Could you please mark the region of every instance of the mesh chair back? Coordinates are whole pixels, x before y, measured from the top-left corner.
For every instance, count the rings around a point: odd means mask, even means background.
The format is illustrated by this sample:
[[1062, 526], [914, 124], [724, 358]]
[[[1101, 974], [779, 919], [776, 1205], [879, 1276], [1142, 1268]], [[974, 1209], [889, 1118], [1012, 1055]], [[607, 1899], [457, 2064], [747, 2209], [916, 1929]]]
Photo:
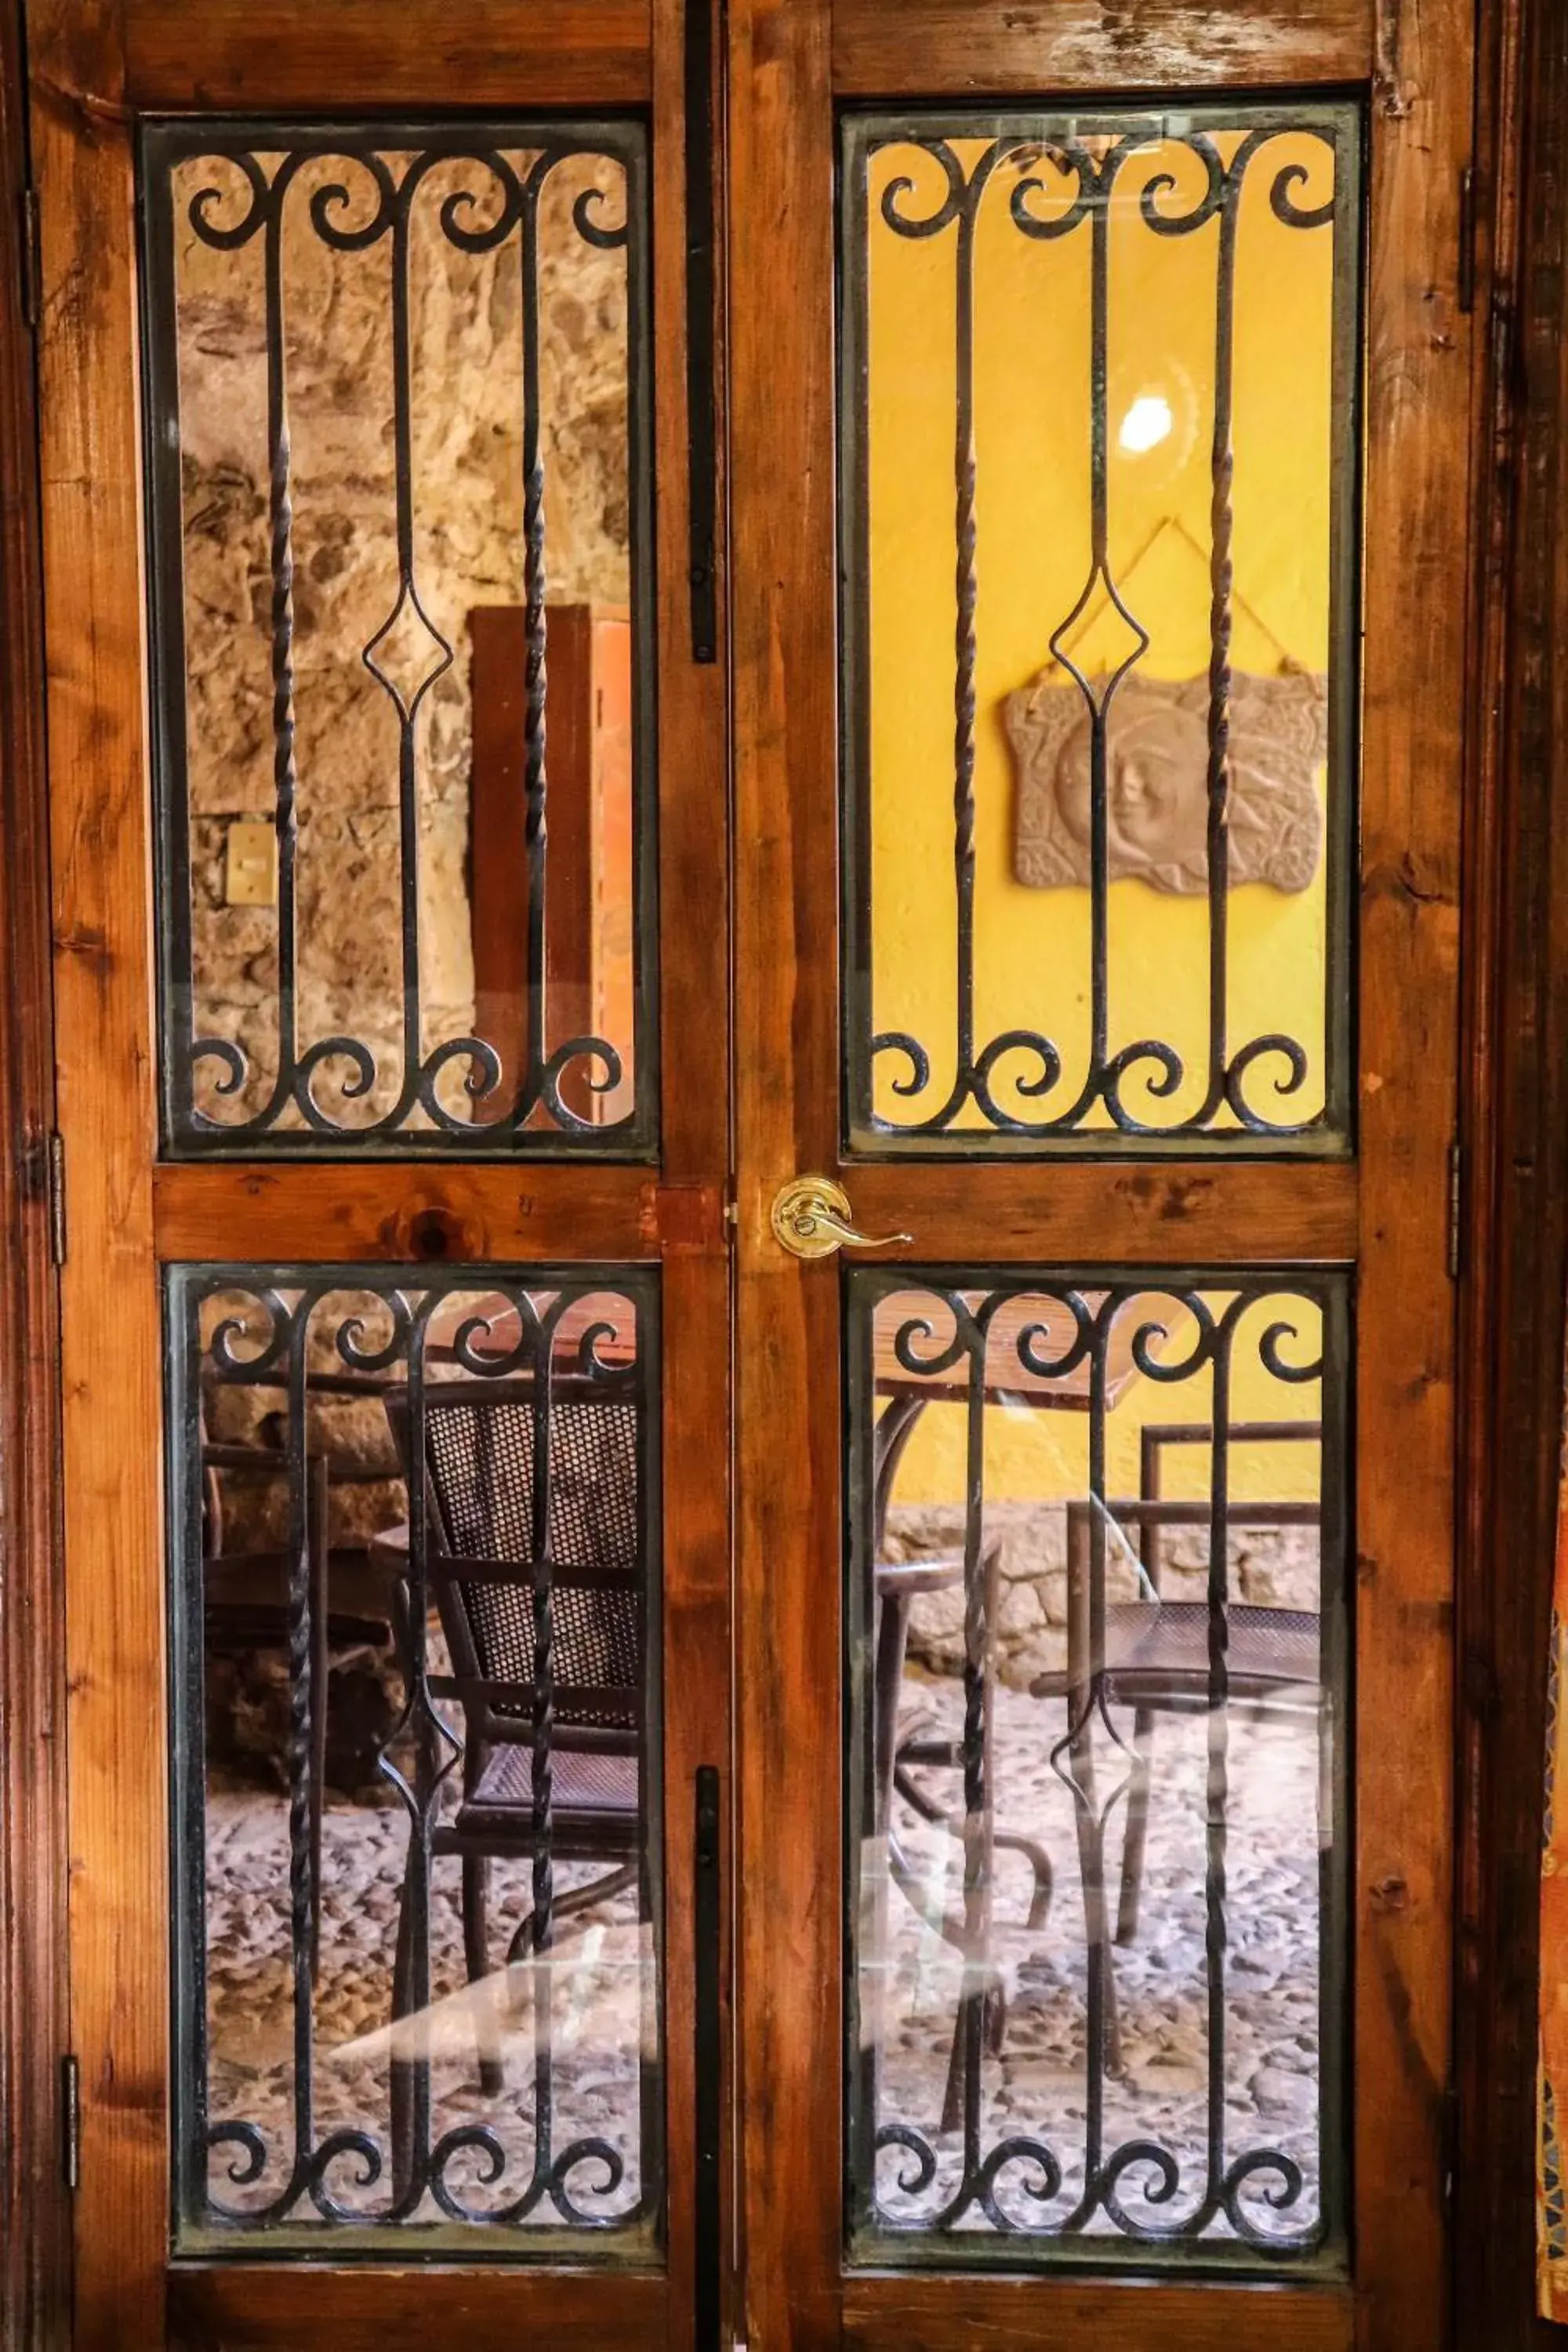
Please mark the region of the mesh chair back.
[[[634, 1397], [563, 1380], [552, 1386], [548, 1420], [548, 1540], [552, 1570], [552, 1671], [557, 1724], [632, 1731], [637, 1725], [644, 1656], [637, 1407]], [[457, 1617], [480, 1678], [504, 1684], [529, 1684], [534, 1677], [535, 1637], [532, 1580], [536, 1407], [530, 1382], [433, 1383], [426, 1396], [426, 1448], [431, 1491], [448, 1553], [458, 1559], [518, 1564], [518, 1579], [443, 1577], [438, 1558], [429, 1563], [450, 1631]], [[574, 1703], [573, 1688], [597, 1693], [598, 1704]]]

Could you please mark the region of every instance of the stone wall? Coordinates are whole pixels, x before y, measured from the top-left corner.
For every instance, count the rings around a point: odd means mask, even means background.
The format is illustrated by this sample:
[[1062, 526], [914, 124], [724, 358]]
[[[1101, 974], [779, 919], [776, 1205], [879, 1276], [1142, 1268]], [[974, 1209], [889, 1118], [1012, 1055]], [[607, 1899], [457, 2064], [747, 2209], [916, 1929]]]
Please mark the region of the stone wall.
[[[387, 240], [358, 254], [332, 253], [310, 232], [305, 209], [312, 188], [340, 177], [363, 202], [363, 171], [327, 162], [305, 168], [289, 199], [284, 247], [287, 383], [292, 455], [300, 1042], [344, 1030], [369, 1043], [382, 1067], [374, 1094], [340, 1110], [346, 1123], [384, 1111], [400, 1084], [400, 898], [396, 711], [361, 655], [398, 602], [392, 326]], [[255, 1074], [242, 1097], [215, 1100], [216, 1064], [198, 1073], [203, 1108], [240, 1117], [264, 1100], [277, 1066], [277, 909], [225, 904], [225, 839], [235, 819], [271, 822], [274, 803], [265, 332], [259, 237], [234, 252], [213, 251], [189, 227], [189, 197], [203, 185], [219, 187], [232, 219], [242, 208], [234, 168], [208, 160], [181, 167], [175, 201], [196, 1028], [241, 1043]], [[518, 235], [491, 255], [460, 252], [438, 230], [440, 199], [486, 175], [455, 164], [432, 173], [414, 206], [410, 268], [411, 434], [416, 577], [421, 602], [456, 656], [425, 698], [418, 735], [420, 904], [426, 1050], [473, 1023], [473, 971], [468, 917], [469, 610], [523, 601], [522, 310]], [[549, 598], [562, 603], [628, 599], [626, 291], [624, 255], [586, 245], [571, 225], [571, 200], [591, 184], [607, 190], [606, 218], [619, 206], [619, 166], [569, 163], [551, 177], [541, 209], [542, 377]], [[398, 629], [378, 657], [408, 686], [433, 658], [433, 643], [416, 624]], [[338, 1112], [332, 1071], [321, 1089]]]
[[[1025, 1691], [1040, 1673], [1063, 1671], [1067, 1663], [1066, 1513], [1063, 1506], [1016, 1501], [984, 1506], [983, 1538], [1000, 1542], [1001, 1598], [995, 1632], [996, 1672], [1005, 1685]], [[1320, 1608], [1320, 1539], [1316, 1528], [1240, 1529], [1230, 1536], [1230, 1591], [1233, 1601], [1307, 1611]], [[929, 1672], [944, 1676], [960, 1674], [963, 1664], [963, 1592], [956, 1588], [915, 1597], [910, 1607], [909, 1657]], [[961, 1507], [892, 1506], [889, 1514], [885, 1556], [893, 1560], [963, 1557], [963, 1515]], [[1164, 1532], [1160, 1591], [1170, 1600], [1203, 1602], [1207, 1598], [1206, 1530], [1189, 1528]], [[1106, 1597], [1114, 1603], [1140, 1598], [1135, 1538], [1124, 1545], [1113, 1537], [1108, 1547]]]
[[[364, 1038], [381, 1064], [377, 1087], [360, 1105], [338, 1101], [330, 1068], [320, 1089], [345, 1125], [385, 1110], [400, 1085], [400, 874], [396, 710], [361, 657], [398, 598], [391, 289], [385, 241], [360, 254], [333, 254], [310, 231], [305, 208], [315, 187], [341, 178], [363, 204], [363, 174], [327, 163], [302, 171], [290, 198], [282, 248], [292, 524], [300, 1045], [338, 1030]], [[247, 1116], [264, 1102], [277, 1067], [278, 911], [226, 904], [225, 846], [236, 820], [271, 823], [275, 807], [266, 348], [259, 237], [234, 251], [213, 250], [189, 226], [191, 196], [216, 186], [224, 223], [240, 218], [244, 194], [233, 167], [206, 159], [181, 168], [175, 190], [188, 782], [191, 812], [195, 1029], [239, 1043], [253, 1074], [239, 1097], [215, 1098], [216, 1065], [198, 1071], [198, 1101], [216, 1115]], [[431, 174], [413, 213], [410, 278], [411, 439], [416, 569], [421, 602], [456, 656], [425, 698], [416, 744], [425, 1050], [472, 1026], [474, 988], [468, 905], [471, 738], [469, 612], [523, 601], [522, 299], [518, 236], [490, 255], [462, 253], [439, 233], [442, 198], [485, 177], [456, 164]], [[572, 202], [591, 185], [605, 192], [605, 218], [619, 215], [620, 167], [583, 163], [553, 174], [541, 208], [541, 361], [548, 593], [552, 603], [629, 600], [626, 283], [624, 256], [585, 244], [571, 225]], [[405, 1514], [405, 1492], [380, 1403], [324, 1399], [311, 1404], [309, 1441], [344, 1471], [330, 1494], [333, 1553], [353, 1553]], [[208, 1734], [215, 1755], [276, 1777], [287, 1729], [287, 1665], [276, 1652], [208, 1660]], [[363, 1782], [401, 1698], [388, 1656], [360, 1652], [333, 1658], [330, 1771], [339, 1786]], [[283, 1542], [286, 1492], [280, 1482], [225, 1480], [226, 1549], [268, 1550]], [[208, 1434], [228, 1443], [280, 1444], [279, 1396], [219, 1386], [207, 1395]], [[421, 630], [399, 628], [378, 656], [406, 691], [431, 652]]]

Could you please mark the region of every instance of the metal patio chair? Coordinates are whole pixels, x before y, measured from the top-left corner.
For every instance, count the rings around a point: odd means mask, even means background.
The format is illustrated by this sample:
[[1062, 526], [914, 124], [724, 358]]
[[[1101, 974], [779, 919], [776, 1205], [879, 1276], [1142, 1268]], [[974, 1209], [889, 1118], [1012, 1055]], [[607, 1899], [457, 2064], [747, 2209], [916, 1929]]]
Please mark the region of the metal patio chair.
[[[1136, 1530], [1142, 1597], [1104, 1604], [1103, 1657], [1090, 1656], [1090, 1564], [1093, 1503], [1083, 1499], [1068, 1505], [1068, 1664], [1031, 1683], [1034, 1696], [1068, 1698], [1070, 1727], [1082, 1731], [1070, 1744], [1073, 1775], [1083, 1800], [1076, 1810], [1088, 1932], [1091, 1947], [1106, 1941], [1103, 1825], [1096, 1817], [1089, 1729], [1090, 1696], [1098, 1671], [1106, 1704], [1133, 1708], [1133, 1738], [1115, 1941], [1126, 1947], [1136, 1938], [1152, 1791], [1153, 1729], [1158, 1714], [1205, 1714], [1210, 1704], [1208, 1601], [1169, 1600], [1162, 1590], [1163, 1534], [1173, 1527], [1208, 1527], [1209, 1504], [1172, 1500], [1161, 1495], [1161, 1454], [1172, 1444], [1212, 1444], [1210, 1423], [1152, 1425], [1142, 1432], [1139, 1497], [1107, 1501], [1103, 1508], [1118, 1530]], [[1226, 1706], [1237, 1712], [1265, 1718], [1320, 1718], [1324, 1706], [1321, 1612], [1229, 1600], [1226, 1608]], [[1229, 1528], [1321, 1525], [1319, 1503], [1250, 1501], [1233, 1497], [1226, 1511]], [[1232, 1423], [1230, 1443], [1321, 1442], [1320, 1422]]]
[[[1000, 2053], [1005, 2029], [1006, 2005], [1001, 1975], [990, 1962], [994, 1856], [998, 1849], [1021, 1853], [1033, 1874], [1026, 1932], [1042, 1932], [1048, 1917], [1053, 1883], [1051, 1858], [1037, 1840], [996, 1823], [992, 1752], [995, 1682], [995, 1645], [1001, 1595], [1001, 1544], [994, 1536], [982, 1538], [979, 1560], [984, 1651], [967, 1662], [970, 1673], [979, 1677], [981, 1754], [972, 1759], [963, 1738], [921, 1729], [900, 1730], [900, 1711], [912, 1603], [921, 1595], [965, 1588], [964, 1558], [952, 1554], [891, 1562], [883, 1557], [889, 1508], [898, 1468], [920, 1415], [920, 1400], [894, 1400], [878, 1422], [873, 1457], [873, 1780], [876, 1832], [886, 1843], [889, 1879], [942, 1939], [958, 1950], [982, 1980], [967, 1991], [957, 2008], [942, 2126], [952, 2128], [962, 2109], [964, 2073], [964, 2006], [973, 2000], [982, 2003], [984, 2041], [993, 2055]], [[893, 1816], [894, 1793], [921, 1818], [965, 1844], [965, 1890], [962, 1917], [933, 1912], [898, 1837]], [[986, 1795], [981, 1819], [971, 1824], [963, 1802], [964, 1779], [976, 1762]], [[940, 1794], [930, 1783], [932, 1775], [961, 1775]], [[886, 1948], [885, 1920], [878, 1930]]]
[[[540, 1845], [535, 1767], [548, 1779], [548, 1848], [554, 1861], [602, 1861], [607, 1867], [585, 1884], [552, 1896], [552, 1924], [636, 1884], [647, 1916], [642, 1807], [646, 1622], [636, 1392], [627, 1382], [558, 1375], [550, 1391], [548, 1536], [545, 1562], [536, 1561], [533, 1528], [536, 1397], [532, 1378], [440, 1380], [426, 1389], [426, 1601], [437, 1609], [452, 1671], [426, 1677], [430, 1696], [456, 1698], [463, 1715], [462, 1795], [455, 1814], [435, 1823], [431, 1854], [460, 1858], [465, 1959], [470, 1982], [489, 1973], [489, 1883], [492, 1860], [536, 1857]], [[534, 1694], [542, 1665], [535, 1616], [536, 1576], [542, 1566], [550, 1604], [552, 1708], [536, 1722]], [[412, 1871], [402, 1900], [393, 2015], [407, 2015], [411, 2004]], [[400, 1456], [414, 1477], [406, 1391], [388, 1395], [385, 1405]], [[493, 2096], [503, 2084], [500, 2049], [480, 2027], [481, 2086]], [[529, 1948], [537, 1916], [531, 1907], [509, 1938], [509, 1962]], [[379, 1539], [384, 1550], [407, 1547], [405, 1528]]]

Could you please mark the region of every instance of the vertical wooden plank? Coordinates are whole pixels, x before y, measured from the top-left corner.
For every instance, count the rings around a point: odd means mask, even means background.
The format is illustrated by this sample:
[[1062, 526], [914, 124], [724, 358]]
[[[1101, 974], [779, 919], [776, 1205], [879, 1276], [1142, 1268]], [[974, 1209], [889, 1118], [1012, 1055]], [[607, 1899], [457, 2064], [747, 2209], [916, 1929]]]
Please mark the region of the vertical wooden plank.
[[113, 0], [37, 0], [30, 9], [35, 163], [42, 205], [42, 306], [39, 352], [59, 1123], [66, 1148], [68, 1257], [61, 1282], [65, 1582], [69, 1674], [72, 2040], [81, 2066], [82, 2137], [77, 2235], [77, 2346], [112, 2351], [160, 2343], [166, 2203], [166, 1802], [161, 1549], [159, 1317], [152, 1244], [152, 1167], [154, 1147], [136, 392], [135, 268], [131, 138], [121, 104], [122, 45]]
[[837, 1087], [833, 192], [827, 0], [742, 0], [732, 9], [731, 203], [733, 704], [735, 733], [735, 1102], [738, 1200], [738, 1617], [742, 2168], [750, 2338], [773, 2352], [837, 2345], [841, 2192], [840, 1471], [839, 1280], [831, 1260], [807, 1265], [783, 1254], [767, 1225], [772, 1194], [791, 1175], [836, 1164]]
[[[686, 330], [684, 37], [687, 12], [703, 0], [653, 0], [654, 156], [653, 323], [658, 368], [653, 433], [657, 502], [660, 941], [661, 1133], [664, 1173], [671, 1182], [714, 1181], [730, 1168], [728, 746], [723, 593], [716, 662], [692, 660], [688, 573], [690, 467], [686, 372]], [[723, 514], [724, 444], [721, 434], [712, 459], [719, 475], [719, 511]], [[714, 169], [721, 169], [721, 152], [715, 100]], [[716, 402], [723, 414], [722, 344]], [[721, 593], [726, 558], [720, 545]]]
[[[728, 1267], [722, 1244], [707, 1249], [667, 1247], [662, 1272], [664, 1530], [665, 1964], [666, 1968], [668, 2333], [671, 2346], [691, 2343], [696, 2269], [693, 2153], [696, 2128], [693, 1789], [700, 1766], [714, 1765], [727, 1791], [731, 1780], [728, 1689], [730, 1533], [725, 1431], [729, 1409]], [[721, 1890], [734, 1891], [728, 1843], [721, 1855]]]
[[[587, 688], [591, 729], [586, 790], [591, 808], [590, 851], [585, 877], [589, 1026], [595, 1034], [612, 1037], [629, 1036], [633, 1027], [636, 981], [629, 893], [634, 855], [632, 647], [628, 615], [613, 608], [593, 607], [589, 610]], [[608, 1094], [588, 1096], [589, 1115], [604, 1125], [630, 1111], [634, 1090], [626, 1079]]]
[[1447, 1276], [1447, 1157], [1457, 1121], [1457, 1038], [1466, 614], [1458, 561], [1469, 498], [1470, 331], [1458, 301], [1459, 176], [1469, 149], [1474, 22], [1465, 0], [1415, 8], [1381, 5], [1372, 105], [1370, 285], [1366, 385], [1366, 584], [1363, 795], [1361, 1128], [1363, 1229], [1358, 1304], [1358, 1524], [1354, 2110], [1358, 2345], [1442, 2347], [1449, 2330], [1446, 2210], [1451, 2039], [1455, 1290]]
[[[718, 0], [652, 0], [652, 329], [658, 362], [653, 422], [657, 587], [661, 1130], [663, 1177], [670, 1188], [722, 1187], [729, 1164], [728, 730], [723, 666], [693, 663], [689, 628], [685, 37], [688, 9]], [[693, 1982], [694, 1787], [700, 1765], [720, 1769], [725, 1809], [731, 1806], [731, 1297], [726, 1229], [698, 1218], [689, 1243], [666, 1242], [663, 1268], [665, 1795], [669, 2342], [692, 2342], [696, 2261], [693, 2151], [696, 2124]], [[734, 1890], [731, 1850], [721, 1853], [721, 1888]]]
[[[549, 614], [549, 746], [551, 875], [545, 942], [547, 1003], [552, 1030], [561, 1036], [594, 1031], [592, 945], [593, 882], [597, 813], [594, 802], [593, 639], [591, 608], [582, 604], [560, 607]], [[563, 1099], [582, 1117], [597, 1116], [587, 1065], [572, 1069]], [[516, 928], [516, 900], [512, 902], [511, 929]]]
[[[503, 1063], [503, 1084], [490, 1102], [477, 1106], [478, 1117], [501, 1118], [515, 1090], [516, 1074], [526, 1065], [527, 933], [518, 911], [527, 904], [527, 866], [523, 817], [524, 667], [527, 646], [523, 606], [478, 606], [471, 612], [470, 930], [474, 969], [476, 1033], [495, 1046]], [[557, 614], [550, 614], [550, 780], [552, 793], [560, 776], [556, 699], [563, 695], [557, 650]]]
[[1479, 587], [1481, 641], [1471, 701], [1478, 730], [1468, 887], [1489, 921], [1466, 923], [1478, 1005], [1462, 1064], [1471, 1104], [1467, 1322], [1461, 1361], [1461, 1491], [1468, 1516], [1461, 1565], [1460, 1874], [1458, 2043], [1459, 2105], [1456, 2177], [1456, 2341], [1468, 2352], [1518, 2352], [1559, 2342], [1560, 2331], [1536, 2315], [1537, 2146], [1542, 1832], [1548, 1651], [1561, 1446], [1564, 1272], [1568, 1265], [1568, 191], [1562, 170], [1568, 123], [1568, 16], [1537, 0], [1508, 0], [1483, 21], [1482, 66], [1491, 83], [1479, 186], [1491, 218], [1490, 320], [1477, 375], [1491, 407], [1477, 447], [1492, 460], [1477, 501], [1489, 524]]
[[50, 941], [33, 346], [23, 299], [30, 273], [26, 253], [26, 98], [19, 5], [0, 6], [0, 937], [5, 982], [0, 993], [0, 1771], [6, 1795], [0, 1823], [0, 2342], [26, 2346], [60, 2343], [68, 2326], [69, 2218], [58, 2156], [58, 2055], [66, 2042], [64, 1742], [58, 1736], [63, 1705], [63, 1619], [56, 1565], [57, 1322], [45, 1171], [53, 1111]]
[[[549, 919], [545, 932], [550, 1045], [574, 1034], [597, 1034], [628, 1046], [634, 1009], [631, 634], [625, 608], [564, 604], [548, 609]], [[499, 604], [472, 609], [471, 931], [477, 1034], [498, 1049], [506, 1076], [493, 1101], [477, 1106], [480, 1118], [503, 1117], [526, 1055], [526, 931], [518, 916], [527, 896], [523, 758], [524, 607]], [[608, 1095], [593, 1089], [589, 1066], [575, 1063], [561, 1076], [562, 1100], [579, 1117], [602, 1125], [631, 1113], [637, 1076], [627, 1054], [628, 1077]]]

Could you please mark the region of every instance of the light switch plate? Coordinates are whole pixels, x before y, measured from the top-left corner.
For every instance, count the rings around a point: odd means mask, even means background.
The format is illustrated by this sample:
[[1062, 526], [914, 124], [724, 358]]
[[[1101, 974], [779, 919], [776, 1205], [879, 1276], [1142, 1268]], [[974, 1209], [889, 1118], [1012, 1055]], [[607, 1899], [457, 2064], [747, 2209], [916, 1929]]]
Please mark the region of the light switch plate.
[[237, 821], [229, 825], [226, 840], [225, 902], [236, 906], [272, 906], [277, 903], [279, 866], [276, 827], [267, 823]]

